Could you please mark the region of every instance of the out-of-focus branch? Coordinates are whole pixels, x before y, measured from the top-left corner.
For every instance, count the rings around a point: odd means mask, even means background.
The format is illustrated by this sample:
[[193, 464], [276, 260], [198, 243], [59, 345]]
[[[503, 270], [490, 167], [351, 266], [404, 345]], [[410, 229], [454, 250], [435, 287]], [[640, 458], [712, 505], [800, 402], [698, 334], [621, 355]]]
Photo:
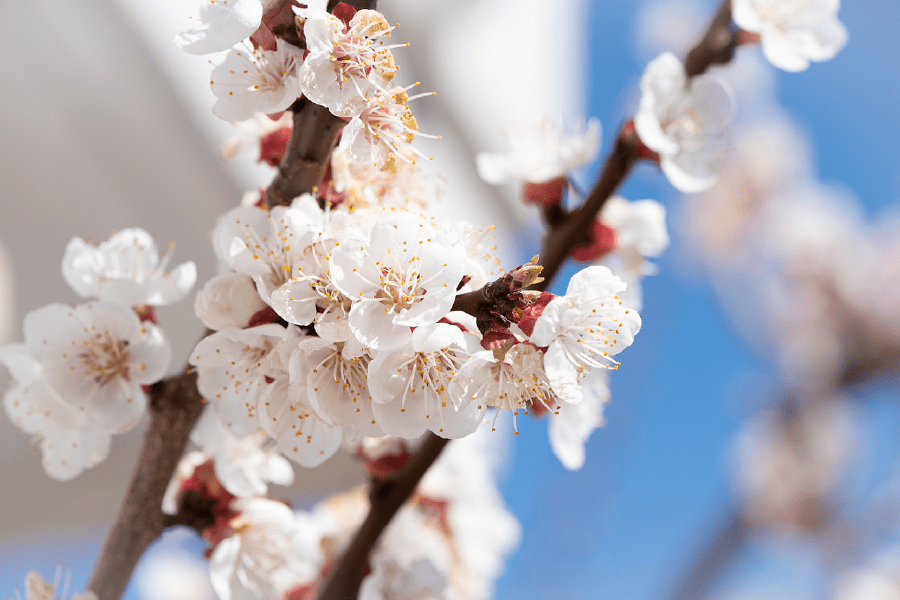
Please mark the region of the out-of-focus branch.
[[731, 561], [740, 550], [749, 531], [749, 524], [736, 512], [730, 509], [705, 544], [705, 551], [700, 554], [689, 567], [685, 576], [669, 596], [670, 600], [702, 600], [707, 597], [711, 589], [717, 580], [717, 576]]
[[203, 401], [197, 389], [195, 372], [188, 372], [159, 382], [150, 389], [150, 423], [139, 458], [119, 514], [108, 535], [93, 573], [89, 587], [102, 600], [116, 600], [123, 595], [135, 567], [146, 549], [163, 531], [165, 518], [161, 506], [164, 492], [177, 465], [188, 438], [203, 408]]
[[370, 491], [371, 506], [368, 515], [348, 547], [335, 565], [325, 585], [319, 593], [318, 600], [347, 600], [356, 598], [363, 578], [369, 555], [386, 527], [400, 508], [412, 495], [421, 479], [440, 454], [449, 441], [429, 433], [427, 439], [405, 467], [389, 478], [377, 478], [373, 479]]
[[724, 0], [719, 8], [702, 39], [688, 54], [685, 61], [685, 70], [689, 78], [702, 74], [711, 66], [715, 64], [726, 64], [732, 60], [734, 52], [740, 41], [737, 29], [732, 26], [731, 0]]

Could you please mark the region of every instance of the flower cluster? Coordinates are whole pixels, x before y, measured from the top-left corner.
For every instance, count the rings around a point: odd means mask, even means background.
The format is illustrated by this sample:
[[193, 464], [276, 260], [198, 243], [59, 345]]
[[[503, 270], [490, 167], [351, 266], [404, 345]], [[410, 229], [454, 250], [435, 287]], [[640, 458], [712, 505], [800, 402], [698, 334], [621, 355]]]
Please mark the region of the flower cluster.
[[[405, 87], [396, 86], [393, 82], [398, 69], [392, 50], [409, 44], [384, 44], [394, 29], [378, 11], [357, 10], [340, 2], [332, 13], [326, 12], [322, 3], [301, 7], [282, 1], [241, 0], [233, 3], [206, 2], [188, 28], [176, 37], [176, 44], [191, 53], [204, 54], [229, 49], [228, 55], [212, 70], [210, 86], [217, 99], [212, 112], [228, 121], [247, 121], [262, 113], [276, 118], [301, 97], [327, 108], [336, 116], [350, 119], [340, 144], [343, 151], [386, 168], [397, 160], [412, 163], [417, 156], [425, 157], [410, 144], [416, 136], [437, 137], [422, 133], [407, 102], [432, 93], [410, 96], [407, 92], [418, 83]], [[297, 14], [293, 19], [285, 17], [290, 8]], [[284, 36], [286, 30], [293, 31], [288, 42]]]
[[24, 343], [0, 346], [0, 361], [8, 368], [13, 384], [5, 393], [4, 406], [11, 420], [24, 432], [35, 435], [42, 451], [44, 468], [53, 479], [68, 480], [105, 459], [109, 451], [110, 435], [126, 432], [138, 422], [148, 405], [144, 387], [161, 379], [169, 365], [170, 351], [166, 335], [154, 322], [153, 307], [179, 301], [192, 288], [197, 272], [190, 261], [167, 273], [165, 269], [170, 255], [161, 258], [149, 233], [139, 229], [125, 229], [97, 246], [76, 237], [68, 244], [62, 266], [64, 278], [78, 294], [100, 300], [80, 305], [51, 304], [30, 312], [24, 320]]
[[216, 332], [200, 342], [189, 360], [198, 370], [200, 391], [211, 403], [223, 426], [235, 436], [249, 436], [262, 429], [277, 442], [282, 453], [305, 467], [322, 463], [347, 440], [384, 434], [410, 439], [429, 431], [446, 438], [463, 438], [478, 429], [490, 407], [514, 412], [514, 416], [533, 407], [557, 412], [561, 402], [581, 403], [580, 381], [594, 368], [616, 367], [613, 356], [631, 344], [641, 319], [617, 297], [626, 286], [605, 267], [591, 267], [574, 276], [565, 297], [523, 290], [541, 269], [529, 264], [491, 284], [493, 302], [472, 309], [476, 327], [452, 310], [465, 284], [486, 280], [482, 254], [465, 240], [471, 228], [461, 224], [441, 225], [423, 215], [405, 210], [376, 207], [344, 210], [344, 206], [323, 209], [309, 196], [301, 197], [290, 207], [238, 207], [222, 217], [213, 235], [218, 255], [235, 272], [212, 279], [197, 296], [198, 317]]
[[[501, 572], [503, 558], [517, 544], [521, 527], [503, 505], [494, 474], [499, 458], [498, 438], [483, 431], [449, 447], [426, 475], [409, 504], [402, 508], [369, 558], [370, 571], [363, 582], [359, 598], [370, 600], [393, 598], [466, 598], [484, 600], [490, 597], [494, 582]], [[210, 577], [219, 598], [313, 598], [364, 518], [369, 504], [362, 487], [330, 497], [309, 511], [292, 511], [286, 504], [262, 497], [260, 493], [237, 497], [221, 490], [226, 484], [204, 464], [195, 465], [187, 455], [178, 468], [182, 475], [169, 492], [182, 511], [214, 506], [201, 532], [210, 545]], [[361, 445], [371, 450], [377, 445], [389, 453], [395, 446], [382, 439], [364, 438]]]

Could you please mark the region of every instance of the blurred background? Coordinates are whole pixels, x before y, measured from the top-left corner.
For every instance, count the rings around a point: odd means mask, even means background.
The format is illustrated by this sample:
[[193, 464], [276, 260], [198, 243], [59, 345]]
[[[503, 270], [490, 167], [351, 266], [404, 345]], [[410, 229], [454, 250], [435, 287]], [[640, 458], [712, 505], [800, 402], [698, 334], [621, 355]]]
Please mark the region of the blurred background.
[[[620, 193], [629, 199], [656, 198], [666, 206], [672, 245], [659, 262], [660, 273], [644, 281], [643, 329], [613, 377], [606, 427], [593, 433], [583, 470], [567, 472], [549, 450], [545, 423], [519, 421], [520, 435], [510, 442], [502, 486], [507, 503], [523, 525], [522, 543], [497, 585], [496, 598], [796, 600], [826, 598], [852, 600], [900, 598], [900, 418], [896, 368], [900, 363], [900, 155], [899, 70], [892, 59], [900, 54], [900, 5], [891, 0], [875, 0], [841, 7], [851, 41], [836, 58], [799, 74], [777, 72], [751, 47], [739, 48], [734, 64], [714, 71], [732, 84], [739, 107], [720, 184], [704, 195], [678, 195], [652, 165], [640, 166]], [[177, 246], [175, 262], [195, 260], [201, 285], [216, 269], [207, 235], [219, 215], [273, 175], [248, 152], [225, 164], [218, 149], [238, 132], [211, 114], [207, 59], [180, 52], [170, 41], [194, 6], [189, 1], [85, 0], [74, 6], [1, 0], [0, 44], [8, 57], [0, 66], [7, 93], [0, 95], [2, 218], [0, 222], [0, 343], [20, 340], [23, 314], [46, 303], [78, 301], [60, 277], [62, 251], [72, 235], [101, 241], [117, 229], [136, 225]], [[484, 186], [475, 175], [474, 152], [503, 148], [502, 129], [554, 115], [571, 121], [596, 115], [604, 124], [604, 148], [636, 107], [643, 65], [667, 48], [682, 56], [705, 28], [716, 4], [699, 0], [581, 0], [552, 4], [523, 0], [381, 0], [379, 8], [413, 47], [397, 51], [404, 77], [439, 93], [414, 105], [422, 130], [445, 138], [422, 147], [446, 183], [437, 211], [496, 226], [500, 258], [509, 267], [536, 253], [542, 229], [538, 214], [517, 201], [517, 190]], [[0, 428], [0, 593], [11, 593], [31, 568], [52, 575], [58, 560], [70, 565], [76, 589], [82, 589], [123, 492], [140, 443], [142, 427], [114, 439], [110, 459], [67, 484], [49, 480], [27, 438], [4, 417]], [[204, 544], [182, 532], [172, 532], [148, 556], [128, 597], [161, 600], [210, 597], [203, 581], [166, 591], [164, 573], [177, 565], [191, 578]], [[279, 492], [302, 506], [365, 477], [353, 460], [339, 454], [319, 470], [299, 471], [293, 488]], [[189, 300], [158, 312], [176, 350], [172, 370], [178, 370], [201, 332]], [[590, 187], [596, 166], [578, 176], [583, 187]]]

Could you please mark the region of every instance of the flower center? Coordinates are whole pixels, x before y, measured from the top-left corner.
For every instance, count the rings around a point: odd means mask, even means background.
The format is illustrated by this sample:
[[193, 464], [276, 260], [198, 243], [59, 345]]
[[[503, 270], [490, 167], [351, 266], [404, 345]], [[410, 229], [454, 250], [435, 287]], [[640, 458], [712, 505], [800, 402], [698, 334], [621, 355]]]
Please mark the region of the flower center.
[[121, 340], [113, 340], [106, 334], [96, 334], [83, 342], [84, 350], [80, 355], [86, 365], [86, 374], [99, 384], [104, 385], [115, 379], [120, 377], [125, 381], [130, 381], [128, 366], [130, 356], [127, 350], [128, 342]]

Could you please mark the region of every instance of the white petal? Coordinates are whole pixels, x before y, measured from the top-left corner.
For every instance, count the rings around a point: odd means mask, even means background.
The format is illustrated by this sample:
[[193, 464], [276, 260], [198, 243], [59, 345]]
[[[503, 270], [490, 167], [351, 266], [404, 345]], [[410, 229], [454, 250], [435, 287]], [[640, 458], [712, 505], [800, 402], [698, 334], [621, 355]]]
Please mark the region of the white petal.
[[204, 0], [201, 4], [200, 17], [194, 20], [191, 26], [177, 35], [174, 40], [175, 45], [189, 53], [199, 55], [223, 51], [228, 49], [245, 38], [249, 37], [259, 28], [263, 13], [262, 0], [233, 0], [229, 3], [215, 2]]

